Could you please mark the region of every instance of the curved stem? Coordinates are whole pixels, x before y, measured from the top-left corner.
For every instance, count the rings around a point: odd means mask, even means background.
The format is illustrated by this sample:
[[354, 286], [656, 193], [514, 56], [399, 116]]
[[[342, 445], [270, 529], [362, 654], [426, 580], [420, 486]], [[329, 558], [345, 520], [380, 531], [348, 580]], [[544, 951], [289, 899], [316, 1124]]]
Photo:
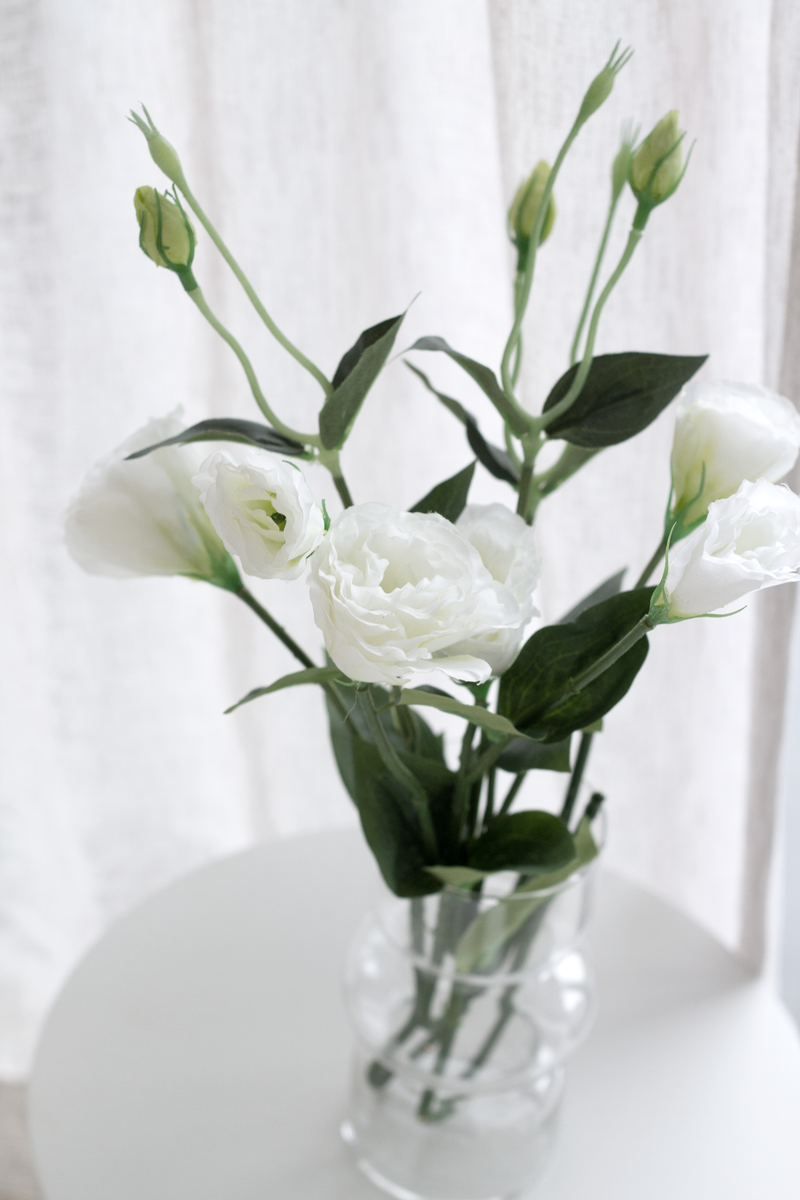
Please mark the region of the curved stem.
[[313, 668], [317, 666], [287, 632], [258, 601], [243, 584], [235, 593], [271, 630], [293, 655], [307, 668]]
[[179, 185], [188, 203], [240, 283], [256, 311], [270, 332], [289, 354], [315, 378], [322, 388], [326, 396], [330, 396], [334, 390], [332, 384], [316, 365], [303, 354], [282, 332], [270, 317], [249, 281], [212, 223], [183, 179]]
[[609, 297], [631, 258], [641, 238], [643, 230], [634, 226], [630, 232], [627, 243], [619, 262], [602, 292], [595, 306], [587, 335], [584, 357], [567, 394], [557, 404], [538, 419], [539, 429], [545, 429], [558, 417], [568, 410], [577, 398], [582, 390], [592, 364], [595, 340], [601, 314]]
[[[505, 347], [501, 364], [501, 378], [503, 389], [510, 398], [514, 398], [512, 359], [520, 339], [522, 324], [530, 295], [534, 275], [536, 256], [540, 237], [555, 182], [562, 164], [583, 123], [579, 117], [572, 126], [559, 152], [549, 176], [538, 207], [535, 221], [530, 235], [525, 266], [515, 290], [515, 315], [514, 322]], [[519, 358], [516, 365], [518, 372]]]
[[235, 353], [245, 372], [253, 395], [262, 413], [271, 423], [276, 430], [293, 439], [307, 444], [320, 445], [319, 435], [301, 433], [282, 422], [272, 410], [263, 393], [249, 358], [238, 341], [217, 318], [209, 307], [199, 286], [186, 293], [211, 326]]
[[605, 225], [588, 288], [584, 304], [571, 348], [570, 359], [570, 365], [574, 364], [577, 359], [581, 335], [590, 307], [607, 244], [620, 193], [612, 192], [612, 197]]

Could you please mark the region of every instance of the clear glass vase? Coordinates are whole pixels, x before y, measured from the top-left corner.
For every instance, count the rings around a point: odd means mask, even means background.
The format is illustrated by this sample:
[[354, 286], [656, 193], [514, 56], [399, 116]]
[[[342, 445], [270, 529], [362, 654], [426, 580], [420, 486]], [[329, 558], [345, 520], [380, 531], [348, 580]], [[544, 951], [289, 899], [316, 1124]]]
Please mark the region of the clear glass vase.
[[383, 1190], [403, 1200], [496, 1200], [516, 1196], [539, 1177], [553, 1148], [564, 1081], [564, 1061], [588, 1033], [596, 1008], [593, 970], [581, 943], [591, 906], [596, 859], [558, 885], [541, 891], [513, 892], [518, 876], [490, 876], [478, 892], [449, 886], [435, 895], [405, 901], [385, 892], [353, 941], [346, 968], [346, 999], [356, 1035], [350, 1108], [341, 1130], [363, 1172]]

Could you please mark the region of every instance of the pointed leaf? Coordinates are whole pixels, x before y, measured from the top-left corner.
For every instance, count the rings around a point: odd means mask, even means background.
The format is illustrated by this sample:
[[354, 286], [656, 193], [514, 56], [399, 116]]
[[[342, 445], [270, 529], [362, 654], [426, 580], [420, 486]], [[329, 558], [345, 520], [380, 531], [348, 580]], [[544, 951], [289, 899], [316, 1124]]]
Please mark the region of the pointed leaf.
[[475, 419], [458, 401], [434, 388], [426, 374], [408, 361], [404, 360], [404, 364], [420, 379], [428, 390], [439, 399], [442, 404], [450, 411], [465, 425]]
[[629, 689], [647, 654], [647, 637], [642, 637], [615, 663], [579, 692], [564, 699], [574, 677], [591, 666], [637, 624], [648, 611], [653, 588], [641, 588], [614, 596], [585, 611], [573, 622], [545, 627], [533, 634], [502, 678], [497, 708], [527, 736], [543, 742], [558, 742], [575, 730], [585, 729], [616, 705]]
[[484, 438], [473, 415], [464, 408], [458, 401], [435, 389], [425, 373], [406, 361], [405, 365], [419, 377], [427, 389], [439, 399], [465, 426], [469, 443], [480, 462], [494, 476], [514, 485], [519, 483], [519, 472], [507, 452], [491, 443]]
[[353, 346], [343, 357], [333, 378], [334, 392], [327, 399], [320, 413], [319, 422], [321, 440], [325, 449], [339, 448], [346, 439], [364, 399], [386, 363], [405, 315], [404, 313], [380, 323], [364, 331]]
[[531, 875], [563, 867], [576, 857], [575, 842], [566, 825], [559, 817], [547, 812], [534, 810], [504, 815], [492, 821], [485, 833], [469, 844], [466, 863], [474, 869], [490, 872], [509, 870]]
[[486, 441], [474, 420], [470, 419], [467, 424], [466, 431], [470, 446], [483, 466], [494, 476], [515, 486], [519, 484], [520, 474], [512, 460], [506, 451]]
[[580, 601], [564, 616], [560, 620], [557, 624], [565, 624], [575, 620], [586, 610], [620, 592], [621, 583], [628, 568], [624, 568], [606, 580]]
[[516, 738], [507, 745], [498, 759], [496, 765], [503, 770], [514, 773], [535, 769], [568, 772], [570, 768], [570, 736], [562, 741], [550, 744], [534, 741], [528, 738]]
[[[640, 432], [651, 423], [704, 363], [707, 356], [688, 357], [634, 352], [597, 356], [593, 361], [582, 391], [572, 406], [547, 428], [547, 435], [588, 449], [599, 448], [620, 443]], [[556, 383], [544, 405], [545, 414], [566, 396], [580, 365], [575, 363]]]
[[128, 455], [127, 459], [137, 459], [163, 447], [203, 441], [226, 441], [247, 444], [279, 454], [293, 456], [305, 456], [307, 451], [305, 446], [287, 437], [270, 427], [253, 421], [230, 418], [212, 418], [198, 423], [172, 437]]
[[257, 698], [286, 688], [308, 684], [323, 684], [341, 678], [342, 674], [340, 670], [335, 667], [319, 667], [302, 670], [282, 677], [269, 686], [261, 687], [252, 690], [239, 701], [225, 710], [226, 714], [234, 711], [241, 706]]
[[591, 831], [591, 822], [584, 816], [578, 824], [574, 837], [576, 857], [561, 868], [536, 875], [533, 879], [521, 883], [516, 890], [516, 894], [541, 891], [559, 885], [597, 856], [598, 850]]
[[397, 895], [407, 897], [425, 895], [439, 890], [442, 885], [425, 870], [426, 857], [423, 843], [415, 823], [409, 819], [398, 797], [398, 785], [385, 766], [376, 747], [356, 737], [353, 742], [354, 789], [353, 794], [365, 837], [387, 885]]
[[470, 888], [487, 877], [491, 873], [484, 871], [477, 870], [467, 867], [457, 866], [436, 865], [425, 869], [447, 886]]
[[506, 396], [493, 371], [488, 367], [454, 350], [443, 338], [436, 336], [427, 336], [417, 340], [408, 350], [437, 351], [446, 354], [461, 367], [478, 385], [491, 401], [511, 428], [517, 433], [527, 433], [528, 423]]
[[492, 734], [509, 737], [520, 737], [520, 733], [509, 720], [478, 705], [470, 705], [462, 703], [448, 696], [415, 689], [404, 689], [401, 693], [400, 704], [429, 706], [462, 717]]
[[427, 495], [410, 509], [411, 512], [430, 513], [438, 513], [454, 524], [466, 506], [470, 486], [474, 473], [475, 465], [474, 461], [465, 469], [434, 487]]

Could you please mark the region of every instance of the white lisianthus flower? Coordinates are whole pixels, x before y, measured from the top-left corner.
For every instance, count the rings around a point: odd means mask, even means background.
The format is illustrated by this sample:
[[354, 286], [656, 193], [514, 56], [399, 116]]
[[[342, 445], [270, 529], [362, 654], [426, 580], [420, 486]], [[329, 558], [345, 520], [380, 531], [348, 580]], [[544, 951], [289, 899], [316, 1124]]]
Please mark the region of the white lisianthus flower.
[[663, 603], [667, 605], [665, 619], [679, 619], [715, 612], [736, 602], [750, 592], [800, 579], [800, 498], [785, 486], [761, 480], [754, 482], [744, 481], [734, 495], [710, 504], [707, 520], [670, 553], [668, 573], [664, 585]]
[[244, 451], [235, 458], [224, 452], [213, 454], [202, 465], [194, 480], [209, 518], [229, 552], [238, 556], [245, 572], [256, 577], [294, 580], [303, 573], [308, 555], [318, 546], [324, 532], [324, 517], [299, 469], [267, 451], [252, 449]]
[[492, 674], [492, 665], [479, 640], [499, 630], [517, 630], [521, 621], [520, 607], [508, 588], [494, 580], [469, 540], [441, 515], [402, 512], [376, 502], [349, 507], [336, 519], [311, 560], [310, 590], [314, 616], [333, 662], [353, 680], [405, 686], [416, 677], [440, 669], [458, 681], [483, 682]]
[[150, 421], [92, 469], [68, 510], [65, 522], [65, 539], [70, 554], [87, 572], [121, 579], [157, 575], [183, 575], [203, 579], [235, 591], [241, 584], [237, 569], [209, 521], [192, 478], [203, 456], [194, 445], [168, 447], [133, 461], [125, 461], [127, 455], [177, 435], [184, 428], [179, 407], [167, 417]]
[[778, 481], [793, 467], [800, 449], [800, 414], [789, 400], [764, 388], [750, 384], [698, 381], [686, 385], [679, 398], [672, 454], [673, 513], [689, 505], [681, 520], [684, 527], [703, 517], [712, 502], [732, 495], [744, 480]]
[[485, 505], [468, 505], [456, 521], [456, 527], [478, 552], [484, 565], [496, 582], [508, 589], [519, 607], [519, 623], [517, 627], [495, 630], [472, 639], [476, 654], [490, 662], [493, 674], [498, 675], [507, 670], [517, 656], [526, 627], [534, 616], [539, 615], [533, 601], [533, 594], [539, 579], [541, 565], [536, 551], [533, 531], [520, 516], [501, 503]]

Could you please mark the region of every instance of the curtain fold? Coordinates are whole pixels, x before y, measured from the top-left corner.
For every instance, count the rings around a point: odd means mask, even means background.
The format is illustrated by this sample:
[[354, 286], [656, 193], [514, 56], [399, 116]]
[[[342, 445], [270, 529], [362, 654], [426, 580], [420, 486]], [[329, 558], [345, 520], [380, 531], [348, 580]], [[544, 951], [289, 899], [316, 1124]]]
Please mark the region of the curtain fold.
[[[329, 374], [362, 329], [411, 305], [398, 347], [433, 333], [496, 367], [510, 323], [512, 260], [504, 216], [515, 186], [541, 156], [552, 161], [588, 83], [620, 37], [637, 51], [608, 102], [577, 142], [558, 185], [556, 230], [542, 252], [525, 338], [524, 400], [534, 407], [563, 370], [605, 210], [609, 165], [626, 116], [647, 128], [674, 106], [697, 147], [679, 194], [658, 212], [601, 325], [599, 352], [628, 349], [711, 354], [706, 375], [763, 381], [800, 397], [793, 336], [800, 285], [792, 255], [800, 94], [796, 68], [800, 21], [790, 3], [602, 0], [403, 0], [240, 1], [0, 0], [0, 321], [3, 668], [0, 678], [0, 1077], [24, 1075], [42, 1015], [73, 960], [110, 920], [179, 872], [252, 841], [356, 820], [333, 767], [320, 697], [301, 688], [222, 717], [226, 705], [291, 669], [293, 660], [234, 598], [185, 580], [112, 581], [84, 576], [63, 551], [60, 516], [89, 466], [148, 419], [183, 404], [188, 422], [214, 415], [257, 417], [238, 363], [186, 300], [177, 281], [140, 255], [131, 199], [137, 185], [163, 183], [125, 112], [142, 99], [180, 154], [192, 185], [284, 331]], [[755, 962], [761, 953], [771, 840], [772, 774], [780, 732], [789, 588], [733, 619], [655, 631], [649, 663], [598, 739], [589, 775], [610, 800], [610, 862], [676, 903]], [[621, 565], [636, 575], [658, 541], [669, 480], [670, 413], [634, 442], [606, 452], [542, 508], [538, 539], [545, 564], [539, 607], [552, 620]], [[342, 461], [354, 496], [408, 506], [472, 458], [459, 426], [396, 361], [370, 395]], [[310, 428], [322, 398], [314, 383], [269, 337], [202, 232], [194, 266], [210, 304], [247, 347], [274, 408]], [[301, 585], [265, 584], [253, 589], [312, 655], [322, 650]], [[489, 404], [456, 367], [431, 355], [422, 364], [439, 386], [475, 409], [492, 440], [501, 436]], [[554, 803], [563, 780], [544, 773], [524, 791], [524, 804]], [[509, 501], [504, 487], [481, 472], [471, 499]], [[310, 470], [311, 487], [337, 509], [326, 475]], [[622, 215], [608, 259], [619, 253], [630, 205]]]

